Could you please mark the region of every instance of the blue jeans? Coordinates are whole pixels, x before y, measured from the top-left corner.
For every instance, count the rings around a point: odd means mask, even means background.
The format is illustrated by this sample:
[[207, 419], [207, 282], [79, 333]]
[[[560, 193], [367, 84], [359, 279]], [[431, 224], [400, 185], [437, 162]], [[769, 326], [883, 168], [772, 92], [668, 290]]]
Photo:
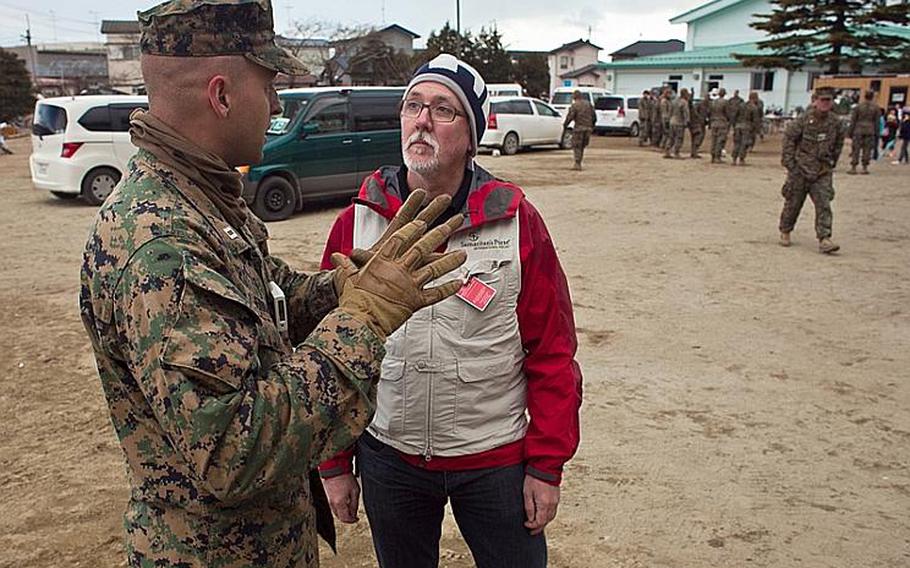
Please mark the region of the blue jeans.
[[439, 544], [445, 505], [450, 500], [456, 522], [473, 556], [477, 568], [545, 568], [548, 562], [545, 535], [532, 536], [524, 526], [526, 519], [523, 502], [524, 466], [520, 464], [505, 467], [453, 472], [434, 472], [411, 466], [398, 456], [396, 451], [365, 432], [357, 445], [357, 464], [361, 478], [363, 499], [380, 568], [437, 568], [439, 559]]

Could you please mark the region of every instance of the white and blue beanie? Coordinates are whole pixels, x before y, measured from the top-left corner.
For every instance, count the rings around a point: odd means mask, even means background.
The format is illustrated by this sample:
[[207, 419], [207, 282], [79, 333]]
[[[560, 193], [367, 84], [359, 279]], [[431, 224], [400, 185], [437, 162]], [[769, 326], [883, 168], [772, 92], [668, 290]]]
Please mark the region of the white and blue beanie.
[[416, 84], [429, 81], [441, 83], [453, 91], [460, 101], [468, 116], [471, 126], [473, 154], [476, 154], [479, 142], [482, 138], [486, 128], [490, 105], [488, 93], [485, 82], [481, 76], [474, 68], [450, 54], [443, 53], [419, 68], [413, 76], [405, 92], [405, 97]]

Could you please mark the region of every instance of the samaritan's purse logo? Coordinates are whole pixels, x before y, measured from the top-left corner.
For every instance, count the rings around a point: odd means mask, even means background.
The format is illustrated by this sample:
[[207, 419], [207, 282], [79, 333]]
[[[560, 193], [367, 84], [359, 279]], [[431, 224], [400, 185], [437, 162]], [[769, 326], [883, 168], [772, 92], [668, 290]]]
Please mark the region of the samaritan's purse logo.
[[500, 250], [506, 250], [511, 248], [512, 244], [512, 238], [507, 238], [503, 239], [497, 238], [481, 239], [477, 231], [467, 234], [460, 242], [460, 248], [469, 249], [477, 251]]

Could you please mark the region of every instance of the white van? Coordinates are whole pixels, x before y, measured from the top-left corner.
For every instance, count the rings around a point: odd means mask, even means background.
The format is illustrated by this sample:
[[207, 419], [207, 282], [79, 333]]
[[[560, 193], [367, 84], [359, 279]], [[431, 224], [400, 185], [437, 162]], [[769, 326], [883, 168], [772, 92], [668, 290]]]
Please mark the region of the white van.
[[148, 108], [147, 96], [98, 95], [48, 98], [36, 102], [31, 136], [33, 149], [30, 159], [30, 166], [33, 185], [63, 199], [71, 199], [80, 196], [88, 203], [98, 205], [109, 195], [126, 171], [127, 163], [136, 150], [130, 141], [129, 130], [129, 115], [136, 108]]
[[489, 97], [510, 96], [523, 96], [523, 89], [521, 85], [516, 83], [503, 83], [501, 84], [491, 83], [486, 85]]
[[607, 96], [612, 93], [604, 89], [595, 87], [558, 87], [554, 92], [549, 103], [563, 115], [564, 115], [573, 102], [573, 93], [577, 90], [587, 97], [590, 103], [594, 106], [599, 98]]
[[638, 105], [641, 98], [637, 95], [632, 96], [618, 95], [608, 95], [597, 100], [594, 106], [597, 119], [594, 131], [599, 134], [605, 134], [611, 132], [621, 132], [633, 137], [638, 137], [640, 130]]

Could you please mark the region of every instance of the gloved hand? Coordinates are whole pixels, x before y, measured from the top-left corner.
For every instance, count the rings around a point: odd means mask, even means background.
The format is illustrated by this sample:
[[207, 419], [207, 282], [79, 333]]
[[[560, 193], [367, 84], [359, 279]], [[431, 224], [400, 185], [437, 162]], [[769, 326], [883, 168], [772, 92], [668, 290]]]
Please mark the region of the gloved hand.
[[460, 267], [467, 258], [463, 250], [437, 256], [433, 253], [463, 224], [463, 216], [458, 215], [427, 233], [428, 222], [421, 219], [415, 219], [389, 236], [378, 250], [359, 271], [350, 258], [340, 253], [332, 254], [333, 264], [353, 273], [345, 282], [339, 301], [339, 308], [366, 323], [383, 339], [400, 327], [415, 311], [443, 300], [455, 294], [463, 284], [458, 279], [430, 288], [423, 288], [427, 283]]
[[[426, 200], [426, 191], [422, 189], [414, 189], [402, 205], [382, 235], [372, 247], [367, 250], [356, 248], [351, 251], [349, 255], [354, 265], [341, 266], [333, 261], [335, 269], [333, 278], [336, 295], [340, 297], [346, 281], [370, 260], [393, 234], [410, 222], [416, 219], [423, 221], [429, 225], [451, 205], [451, 197], [447, 195], [436, 196], [422, 211], [421, 208]], [[433, 255], [425, 260], [427, 262], [438, 259], [439, 255]]]

